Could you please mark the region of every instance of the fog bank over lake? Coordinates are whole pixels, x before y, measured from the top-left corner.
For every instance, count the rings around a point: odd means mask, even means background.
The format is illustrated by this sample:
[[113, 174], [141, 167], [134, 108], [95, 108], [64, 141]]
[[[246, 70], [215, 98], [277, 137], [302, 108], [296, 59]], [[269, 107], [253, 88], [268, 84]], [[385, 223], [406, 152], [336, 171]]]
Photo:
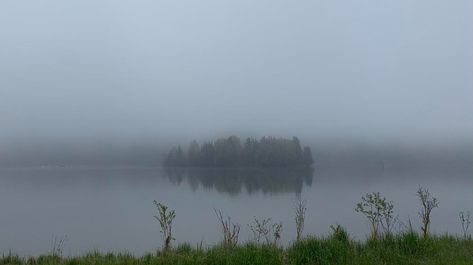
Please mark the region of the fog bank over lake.
[[[53, 140], [45, 141], [5, 142], [0, 145], [0, 167], [61, 166], [161, 166], [171, 146], [179, 144], [186, 148], [191, 140], [184, 139], [168, 139], [160, 141], [144, 139], [112, 141], [108, 139], [72, 141], [63, 141]], [[303, 143], [310, 146], [313, 152], [316, 167], [346, 168], [355, 167], [361, 168], [368, 167], [407, 167], [411, 168], [420, 167], [473, 167], [473, 143], [468, 141], [462, 141], [447, 143], [413, 143], [391, 142], [381, 143], [336, 139], [302, 139]]]
[[467, 141], [473, 134], [473, 32], [473, 2], [469, 0], [450, 2], [429, 0], [380, 2], [373, 0], [347, 3], [343, 1], [310, 1], [295, 3], [281, 0], [245, 1], [143, 1], [139, 3], [124, 1], [46, 1], [36, 2], [4, 1], [0, 3], [0, 124], [0, 142], [89, 139], [112, 139], [121, 142], [131, 139], [212, 138], [220, 135], [245, 134], [252, 136], [272, 135], [297, 136], [308, 141], [315, 137], [333, 137], [382, 142], [386, 140], [445, 142], [454, 140]]

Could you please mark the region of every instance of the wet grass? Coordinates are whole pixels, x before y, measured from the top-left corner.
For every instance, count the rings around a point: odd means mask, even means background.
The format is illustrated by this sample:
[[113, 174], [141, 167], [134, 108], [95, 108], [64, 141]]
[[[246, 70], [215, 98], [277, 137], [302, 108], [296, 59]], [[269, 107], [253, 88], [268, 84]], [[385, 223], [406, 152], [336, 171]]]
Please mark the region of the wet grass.
[[128, 253], [110, 253], [106, 254], [95, 252], [77, 257], [61, 257], [52, 255], [24, 258], [13, 255], [7, 255], [0, 258], [0, 264], [39, 264], [65, 264], [73, 265], [90, 264], [119, 265], [132, 264], [170, 264], [188, 265], [199, 264], [218, 265], [222, 264], [231, 265], [252, 265], [267, 264], [276, 265], [280, 264], [289, 265], [318, 264], [322, 265], [327, 264], [473, 264], [473, 240], [446, 235], [438, 236], [431, 236], [424, 239], [415, 233], [407, 233], [391, 236], [385, 236], [377, 240], [357, 241], [350, 240], [344, 231], [335, 231], [331, 236], [322, 238], [310, 237], [294, 243], [287, 248], [282, 248], [271, 245], [244, 244], [229, 248], [218, 246], [206, 249], [192, 247], [188, 244], [180, 245], [168, 251], [163, 251], [138, 257]]

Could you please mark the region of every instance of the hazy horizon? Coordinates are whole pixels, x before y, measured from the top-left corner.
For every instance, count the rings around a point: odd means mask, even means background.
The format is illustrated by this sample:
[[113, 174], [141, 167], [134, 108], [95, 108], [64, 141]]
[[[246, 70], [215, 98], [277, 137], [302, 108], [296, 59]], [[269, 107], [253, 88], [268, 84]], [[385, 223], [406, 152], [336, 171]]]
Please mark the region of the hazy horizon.
[[108, 139], [131, 142], [141, 139], [203, 139], [223, 135], [296, 135], [306, 139], [340, 138], [372, 142], [424, 142], [438, 144], [445, 142], [470, 142], [473, 134], [473, 15], [473, 2], [466, 0], [452, 2], [436, 1], [405, 1], [383, 2], [368, 0], [350, 3], [337, 1], [305, 1], [297, 3], [284, 1], [142, 1], [138, 2], [110, 1], [49, 1], [33, 2], [1, 1], [0, 6], [0, 123], [0, 142], [47, 142], [55, 139], [76, 141]]

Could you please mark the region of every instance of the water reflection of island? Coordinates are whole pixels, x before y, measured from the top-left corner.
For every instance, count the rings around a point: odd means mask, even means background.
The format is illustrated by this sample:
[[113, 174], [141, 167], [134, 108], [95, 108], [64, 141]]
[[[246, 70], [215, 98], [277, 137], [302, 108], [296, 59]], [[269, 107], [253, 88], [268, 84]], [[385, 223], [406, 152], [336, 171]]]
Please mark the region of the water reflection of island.
[[303, 186], [312, 186], [314, 169], [310, 168], [289, 169], [283, 168], [269, 168], [239, 169], [217, 168], [165, 168], [165, 174], [173, 184], [180, 185], [185, 179], [194, 191], [200, 186], [207, 189], [214, 189], [219, 192], [223, 193], [227, 193], [231, 195], [237, 195], [245, 190], [250, 194], [258, 192], [273, 194], [279, 193], [292, 192], [299, 194], [301, 193]]

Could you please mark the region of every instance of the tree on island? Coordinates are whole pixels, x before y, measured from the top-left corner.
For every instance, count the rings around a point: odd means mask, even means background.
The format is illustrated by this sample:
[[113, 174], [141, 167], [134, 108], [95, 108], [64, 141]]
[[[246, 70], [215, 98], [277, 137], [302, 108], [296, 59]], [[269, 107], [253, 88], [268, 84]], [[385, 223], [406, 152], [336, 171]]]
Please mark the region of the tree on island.
[[268, 137], [263, 137], [259, 140], [252, 138], [247, 138], [242, 145], [239, 138], [235, 136], [231, 136], [227, 138], [221, 138], [211, 141], [205, 142], [201, 145], [193, 140], [185, 153], [180, 146], [175, 147], [170, 150], [164, 162], [164, 166], [175, 167], [272, 167], [309, 167], [314, 163], [311, 149], [307, 146], [302, 148], [299, 140], [296, 136], [291, 139]]
[[182, 150], [180, 146], [179, 146], [171, 149], [166, 158], [165, 163], [166, 165], [181, 166], [186, 166], [187, 164], [187, 160], [186, 162], [185, 157]]

